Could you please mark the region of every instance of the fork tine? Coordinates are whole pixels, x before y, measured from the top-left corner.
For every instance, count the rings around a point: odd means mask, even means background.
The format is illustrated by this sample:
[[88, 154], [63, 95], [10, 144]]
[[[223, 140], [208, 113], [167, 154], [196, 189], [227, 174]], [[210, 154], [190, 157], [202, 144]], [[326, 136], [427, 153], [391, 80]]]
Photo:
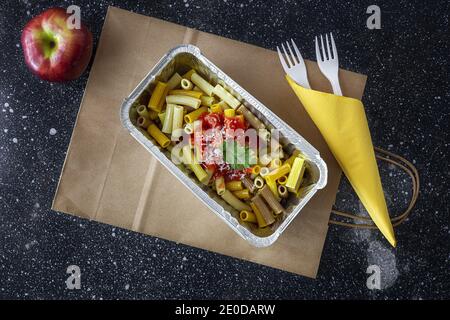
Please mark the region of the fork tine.
[[328, 60], [325, 52], [325, 48], [322, 34], [320, 37], [321, 41], [321, 49], [323, 57], [323, 61], [324, 61]]
[[332, 48], [333, 55], [333, 59], [338, 59], [338, 55], [337, 50], [334, 39], [332, 33], [330, 33]]
[[322, 61], [321, 57], [320, 52], [318, 41], [317, 35], [315, 38], [315, 44], [316, 54], [316, 58], [317, 62]]
[[333, 59], [331, 55], [330, 48], [330, 43], [328, 38], [328, 34], [326, 34], [326, 40], [327, 50], [328, 58], [329, 60]]
[[277, 50], [279, 57], [281, 63], [286, 73], [287, 73], [287, 72], [289, 68], [286, 63], [286, 62], [278, 46], [277, 45]]
[[299, 63], [296, 58], [294, 54], [288, 41], [286, 41], [286, 44], [290, 53], [290, 56], [292, 60], [294, 65], [298, 64]]
[[302, 56], [300, 52], [293, 39], [291, 37], [291, 41], [294, 48], [295, 54], [296, 52], [296, 57], [299, 63], [302, 63], [304, 61]]
[[283, 51], [283, 52], [286, 58], [286, 60], [289, 65], [289, 67], [292, 67], [293, 65], [288, 54], [287, 53], [283, 43], [281, 44]]

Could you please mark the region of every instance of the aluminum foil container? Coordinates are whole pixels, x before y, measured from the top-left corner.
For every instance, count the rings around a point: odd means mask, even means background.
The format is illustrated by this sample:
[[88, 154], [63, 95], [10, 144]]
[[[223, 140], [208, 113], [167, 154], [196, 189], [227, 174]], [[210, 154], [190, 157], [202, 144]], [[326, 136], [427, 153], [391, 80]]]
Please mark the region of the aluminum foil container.
[[[233, 80], [229, 76], [201, 54], [200, 49], [192, 45], [181, 45], [174, 48], [165, 54], [133, 91], [124, 101], [121, 108], [121, 122], [134, 138], [138, 141], [207, 206], [239, 235], [253, 245], [257, 247], [265, 247], [273, 244], [318, 190], [324, 188], [327, 182], [327, 166], [320, 156], [319, 152], [300, 135], [270, 110]], [[260, 229], [249, 223], [240, 223], [239, 218], [239, 213], [230, 206], [209, 187], [202, 184], [182, 165], [177, 165], [171, 161], [170, 152], [161, 148], [147, 133], [136, 125], [137, 116], [133, 108], [140, 104], [147, 104], [150, 95], [157, 81], [167, 81], [174, 72], [181, 74], [186, 72], [193, 68], [213, 85], [218, 83], [222, 85], [228, 90], [262, 121], [264, 122], [268, 129], [277, 128], [280, 134], [280, 142], [284, 145], [283, 149], [289, 154], [294, 149], [300, 150], [307, 160], [307, 172], [308, 186], [300, 197], [291, 196], [287, 201], [285, 213], [271, 227]]]

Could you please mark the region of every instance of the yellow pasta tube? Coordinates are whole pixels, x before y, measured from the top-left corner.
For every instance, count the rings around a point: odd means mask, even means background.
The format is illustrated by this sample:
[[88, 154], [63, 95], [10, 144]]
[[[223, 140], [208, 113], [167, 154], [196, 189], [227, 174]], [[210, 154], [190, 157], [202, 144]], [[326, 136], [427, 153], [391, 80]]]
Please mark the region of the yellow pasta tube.
[[263, 187], [265, 183], [262, 177], [261, 176], [257, 176], [254, 181], [254, 186], [258, 189], [262, 188]]
[[191, 90], [171, 90], [168, 92], [168, 96], [175, 95], [179, 95], [192, 97], [198, 99], [203, 95], [201, 92], [199, 92]]
[[296, 149], [295, 149], [290, 157], [285, 161], [284, 160], [284, 164], [289, 164], [291, 167], [292, 168], [294, 161], [300, 153], [300, 151]]
[[241, 190], [243, 189], [242, 182], [238, 180], [239, 181], [231, 181], [226, 183], [226, 189], [233, 192], [234, 191]]
[[159, 81], [158, 82], [153, 92], [149, 101], [148, 108], [157, 112], [160, 112], [162, 109], [166, 95], [168, 91], [168, 88], [166, 83]]
[[157, 126], [155, 124], [151, 123], [148, 127], [147, 130], [148, 134], [156, 140], [161, 147], [166, 148], [170, 145], [170, 140], [165, 134], [161, 132]]
[[223, 176], [221, 176], [215, 179], [215, 183], [216, 191], [218, 195], [223, 195], [226, 189], [225, 181]]
[[[284, 209], [278, 201], [271, 190], [270, 190], [268, 185], [265, 185], [260, 191], [261, 195], [274, 212], [277, 215], [282, 213]], [[278, 199], [279, 199], [278, 191], [277, 187], [275, 191]]]
[[278, 188], [278, 193], [281, 198], [286, 198], [288, 197], [288, 193], [287, 188], [283, 185], [279, 185]]
[[235, 110], [230, 108], [231, 109], [225, 109], [224, 112], [224, 116], [230, 118], [234, 117], [235, 115]]
[[251, 178], [254, 179], [259, 175], [261, 168], [259, 165], [254, 165], [251, 170]]
[[228, 204], [239, 212], [244, 210], [251, 211], [251, 207], [237, 198], [235, 195], [228, 190], [225, 190], [225, 191], [221, 196]]
[[202, 106], [196, 110], [189, 113], [184, 116], [184, 119], [186, 123], [192, 123], [200, 117], [200, 115], [204, 113], [204, 112], [208, 112], [208, 108], [206, 106]]
[[216, 113], [223, 113], [223, 111], [222, 107], [218, 104], [213, 104], [210, 108], [211, 112]]
[[257, 220], [256, 216], [253, 212], [244, 210], [240, 212], [240, 219], [243, 221], [257, 224]]
[[242, 200], [245, 200], [250, 199], [250, 193], [248, 189], [244, 189], [242, 190], [238, 190], [233, 192], [234, 195], [238, 198]]
[[183, 120], [184, 114], [184, 108], [181, 106], [175, 105], [173, 108], [173, 112], [172, 133], [172, 140], [176, 139], [175, 140], [179, 139], [182, 135], [183, 129], [182, 129], [184, 118]]
[[170, 134], [172, 131], [173, 118], [174, 108], [177, 105], [171, 104], [167, 104], [164, 120], [164, 122], [162, 128], [162, 132]]
[[267, 174], [266, 179], [270, 177], [274, 182], [276, 180], [283, 176], [287, 175], [290, 172], [291, 168], [289, 164], [283, 164], [283, 165]]
[[193, 83], [209, 96], [212, 96], [214, 88], [213, 86], [199, 75], [197, 73], [193, 73], [190, 78]]
[[191, 81], [187, 79], [183, 78], [181, 81], [181, 88], [184, 90], [191, 90], [193, 89], [193, 85]]
[[252, 198], [251, 207], [257, 218], [257, 221], [260, 228], [265, 227], [274, 223], [275, 221], [270, 209], [263, 200], [260, 195], [256, 195], [256, 196]]
[[166, 97], [166, 100], [167, 104], [176, 104], [191, 107], [195, 109], [199, 108], [201, 101], [202, 100], [188, 96], [182, 95], [170, 95]]
[[264, 129], [266, 128], [264, 124], [250, 111], [243, 105], [242, 105], [238, 107], [237, 112], [241, 113], [250, 124], [253, 128], [258, 129]]
[[217, 96], [222, 100], [226, 102], [230, 107], [234, 109], [238, 108], [241, 103], [230, 93], [223, 87], [219, 84], [217, 84], [213, 89], [212, 93]]
[[275, 181], [270, 178], [266, 178], [265, 181], [267, 186], [277, 201], [280, 201], [280, 198], [278, 194], [277, 185]]
[[147, 129], [150, 124], [150, 120], [148, 120], [148, 118], [141, 116], [137, 119], [137, 122], [138, 126], [143, 127], [141, 128]]
[[190, 70], [183, 75], [182, 78], [187, 79], [191, 79], [192, 75], [197, 72], [194, 70], [196, 69], [192, 69]]
[[180, 86], [180, 85], [182, 78], [178, 73], [174, 73], [167, 83], [168, 90], [172, 90]]
[[211, 106], [212, 105], [216, 102], [214, 97], [206, 96], [201, 96], [200, 99], [201, 101], [201, 105], [207, 106]]
[[305, 160], [297, 157], [294, 161], [292, 168], [289, 174], [288, 179], [286, 183], [286, 186], [289, 191], [295, 193], [297, 192], [301, 183], [305, 169]]

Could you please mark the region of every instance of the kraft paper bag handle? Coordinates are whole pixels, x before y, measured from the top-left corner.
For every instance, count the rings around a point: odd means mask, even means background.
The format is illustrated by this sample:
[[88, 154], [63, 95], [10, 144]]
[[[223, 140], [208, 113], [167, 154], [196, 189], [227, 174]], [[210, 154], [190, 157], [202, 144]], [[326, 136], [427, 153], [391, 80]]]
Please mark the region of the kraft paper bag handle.
[[293, 80], [286, 76], [288, 82], [322, 135], [353, 188], [375, 224], [392, 246], [396, 247], [396, 240], [393, 228], [388, 212], [369, 129], [362, 101], [356, 99], [313, 90], [304, 88], [296, 84]]

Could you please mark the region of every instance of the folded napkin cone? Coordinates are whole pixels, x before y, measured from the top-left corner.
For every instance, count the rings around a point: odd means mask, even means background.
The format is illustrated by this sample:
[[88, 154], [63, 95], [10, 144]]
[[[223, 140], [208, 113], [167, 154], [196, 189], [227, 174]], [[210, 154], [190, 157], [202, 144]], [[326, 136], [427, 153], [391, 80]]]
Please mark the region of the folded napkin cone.
[[296, 84], [293, 80], [286, 76], [287, 80], [321, 133], [333, 154], [373, 221], [392, 246], [396, 247], [396, 240], [386, 204], [373, 146], [368, 126], [363, 104], [357, 99], [335, 95], [304, 88]]

